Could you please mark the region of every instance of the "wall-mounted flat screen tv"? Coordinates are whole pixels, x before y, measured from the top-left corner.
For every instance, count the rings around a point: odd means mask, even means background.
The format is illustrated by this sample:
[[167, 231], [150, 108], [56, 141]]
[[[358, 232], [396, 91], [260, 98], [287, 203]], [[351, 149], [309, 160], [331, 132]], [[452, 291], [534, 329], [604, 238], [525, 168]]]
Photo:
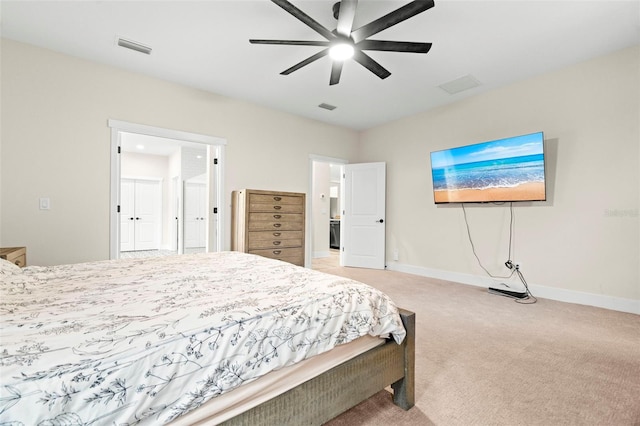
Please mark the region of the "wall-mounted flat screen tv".
[[472, 203], [526, 201], [546, 201], [544, 142], [543, 132], [534, 133], [433, 152], [430, 154], [434, 197], [435, 203]]

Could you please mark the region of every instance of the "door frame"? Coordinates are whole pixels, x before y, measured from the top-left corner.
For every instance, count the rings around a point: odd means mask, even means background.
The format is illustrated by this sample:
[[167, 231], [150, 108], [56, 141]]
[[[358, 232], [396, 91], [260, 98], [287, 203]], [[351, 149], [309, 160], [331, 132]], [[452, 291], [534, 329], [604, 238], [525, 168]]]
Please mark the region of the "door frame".
[[213, 225], [215, 232], [215, 246], [217, 251], [223, 250], [225, 216], [224, 201], [224, 158], [227, 141], [223, 138], [171, 129], [145, 125], [118, 120], [109, 119], [107, 124], [110, 129], [110, 182], [110, 245], [109, 249], [110, 259], [118, 259], [120, 251], [120, 224], [118, 208], [120, 204], [120, 185], [121, 171], [119, 150], [121, 145], [120, 140], [122, 132], [140, 134], [209, 145], [211, 151], [218, 160], [217, 165], [210, 170], [210, 178], [215, 181], [210, 187], [212, 205], [217, 206], [217, 214], [211, 214]]
[[[311, 196], [307, 196], [306, 199], [306, 207], [305, 205], [307, 221], [305, 235], [309, 236], [305, 240], [305, 266], [310, 268], [312, 263], [313, 241], [313, 220], [311, 212], [313, 212], [313, 201]], [[309, 154], [309, 183], [308, 194], [313, 194], [314, 180], [313, 166], [314, 162], [327, 163], [338, 165], [344, 165], [350, 163], [346, 159]], [[341, 246], [343, 243], [341, 239]]]

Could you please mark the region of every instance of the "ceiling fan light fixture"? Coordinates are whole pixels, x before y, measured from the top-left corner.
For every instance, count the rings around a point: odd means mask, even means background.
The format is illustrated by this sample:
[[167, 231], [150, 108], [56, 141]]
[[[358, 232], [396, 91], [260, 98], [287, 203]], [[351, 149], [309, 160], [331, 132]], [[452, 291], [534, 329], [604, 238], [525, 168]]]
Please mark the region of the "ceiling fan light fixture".
[[347, 42], [338, 42], [332, 46], [329, 50], [329, 55], [333, 60], [340, 61], [344, 61], [349, 59], [353, 57], [354, 53], [354, 48], [352, 44]]
[[391, 75], [389, 71], [364, 52], [365, 50], [420, 53], [426, 53], [430, 50], [432, 43], [379, 40], [371, 40], [370, 37], [431, 8], [434, 7], [434, 0], [414, 0], [365, 25], [353, 30], [358, 0], [341, 0], [333, 5], [333, 13], [338, 22], [335, 30], [330, 30], [318, 22], [287, 0], [270, 0], [275, 4], [317, 33], [326, 40], [280, 40], [250, 39], [249, 43], [256, 44], [291, 45], [296, 46], [323, 46], [323, 49], [281, 72], [282, 75], [287, 75], [315, 61], [328, 55], [333, 59], [329, 82], [330, 86], [338, 84], [340, 80], [344, 61], [352, 58], [358, 63], [381, 79], [385, 79]]

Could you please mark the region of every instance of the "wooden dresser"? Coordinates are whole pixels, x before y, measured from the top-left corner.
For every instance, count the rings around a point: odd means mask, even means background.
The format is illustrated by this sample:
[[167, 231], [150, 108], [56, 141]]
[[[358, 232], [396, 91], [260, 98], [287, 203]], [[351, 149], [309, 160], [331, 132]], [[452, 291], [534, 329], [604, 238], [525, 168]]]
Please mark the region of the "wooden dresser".
[[0, 248], [0, 258], [7, 260], [15, 264], [20, 267], [26, 267], [26, 247], [8, 247], [6, 248]]
[[281, 260], [301, 266], [305, 264], [305, 193], [298, 193], [243, 189], [232, 192], [232, 234], [231, 249]]

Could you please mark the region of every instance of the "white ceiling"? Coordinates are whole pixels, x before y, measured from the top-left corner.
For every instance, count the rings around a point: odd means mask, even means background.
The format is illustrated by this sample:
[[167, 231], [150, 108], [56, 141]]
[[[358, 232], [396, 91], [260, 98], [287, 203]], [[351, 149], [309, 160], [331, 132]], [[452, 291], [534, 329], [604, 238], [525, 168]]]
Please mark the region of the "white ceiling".
[[207, 148], [204, 144], [147, 135], [142, 134], [121, 132], [120, 136], [120, 140], [122, 151], [135, 153], [164, 156], [168, 157], [179, 151], [181, 147], [187, 147], [193, 152], [194, 150], [201, 151], [200, 155], [206, 156]]
[[[249, 38], [322, 40], [321, 36], [268, 0], [141, 1], [10, 1], [1, 0], [1, 33], [4, 37], [251, 102], [344, 127], [361, 130], [452, 102], [543, 73], [640, 43], [640, 1], [518, 0], [484, 1], [435, 0], [435, 7], [376, 35], [372, 39], [430, 42], [434, 45], [428, 54], [369, 52], [371, 56], [393, 74], [382, 81], [354, 61], [346, 62], [339, 85], [329, 87], [330, 59], [325, 57], [287, 76], [278, 73], [319, 51], [321, 47], [253, 45], [248, 42]], [[354, 28], [361, 26], [403, 5], [409, 1], [360, 0]], [[336, 28], [331, 8], [334, 1], [291, 0], [293, 4], [330, 29]], [[478, 80], [481, 86], [453, 95], [448, 94], [437, 86], [468, 75]], [[116, 37], [123, 37], [152, 46], [152, 55], [145, 55], [116, 46]], [[322, 102], [338, 106], [333, 112], [318, 108]]]

